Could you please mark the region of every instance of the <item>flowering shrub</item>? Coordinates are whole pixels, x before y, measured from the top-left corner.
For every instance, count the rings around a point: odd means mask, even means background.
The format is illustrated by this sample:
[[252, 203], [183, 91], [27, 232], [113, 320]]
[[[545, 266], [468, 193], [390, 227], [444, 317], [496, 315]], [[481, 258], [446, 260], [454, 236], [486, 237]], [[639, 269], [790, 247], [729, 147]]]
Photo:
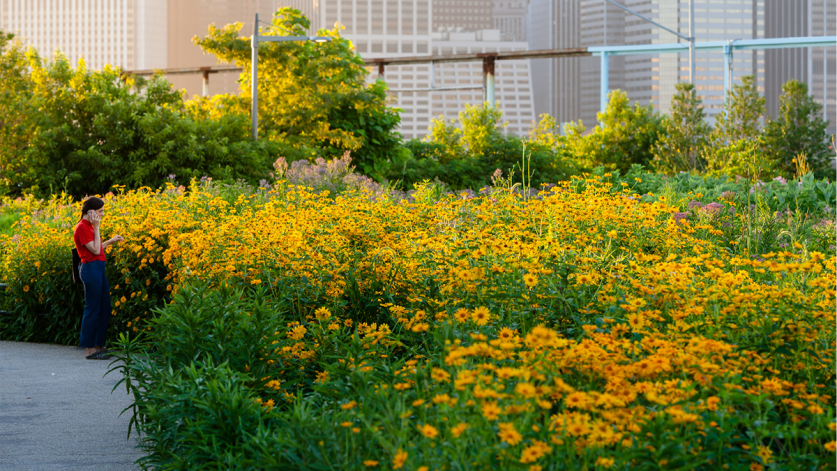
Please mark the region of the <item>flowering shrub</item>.
[[[715, 206], [692, 205], [686, 218], [673, 218], [680, 209], [660, 199], [648, 202], [629, 190], [615, 192], [596, 177], [565, 182], [536, 197], [496, 188], [484, 196], [400, 199], [350, 190], [334, 197], [301, 186], [234, 192], [211, 182], [157, 191], [124, 192], [109, 199], [103, 231], [125, 235], [125, 243], [110, 248], [116, 331], [123, 331], [124, 373], [134, 381], [136, 420], [147, 439], [148, 465], [178, 467], [177, 463], [232, 463], [259, 468], [256, 456], [279, 467], [303, 469], [476, 469], [653, 468], [744, 469], [829, 467], [834, 459], [834, 415], [835, 255], [809, 239], [794, 240], [786, 249], [761, 254], [745, 243], [729, 244], [720, 216], [742, 227], [749, 213], [724, 200]], [[50, 256], [47, 274], [33, 279], [24, 262], [40, 255], [22, 241], [48, 230], [43, 218], [23, 222], [18, 239], [4, 239], [4, 268], [12, 299], [31, 304], [63, 276], [59, 255]], [[78, 208], [71, 207], [44, 245], [69, 245], [71, 225]], [[173, 299], [152, 321], [145, 311]], [[4, 338], [22, 330], [3, 327]], [[32, 317], [28, 306], [18, 314]]]

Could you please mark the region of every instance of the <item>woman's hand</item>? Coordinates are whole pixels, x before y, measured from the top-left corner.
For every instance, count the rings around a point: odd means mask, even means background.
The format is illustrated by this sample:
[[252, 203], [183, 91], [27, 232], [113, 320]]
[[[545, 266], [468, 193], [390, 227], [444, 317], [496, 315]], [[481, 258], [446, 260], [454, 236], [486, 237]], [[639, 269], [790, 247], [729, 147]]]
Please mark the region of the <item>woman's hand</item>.
[[120, 235], [116, 235], [108, 241], [111, 243], [117, 243], [123, 241], [123, 237]]
[[100, 227], [101, 219], [95, 210], [91, 210], [89, 211], [88, 212], [88, 216], [94, 228], [98, 228]]

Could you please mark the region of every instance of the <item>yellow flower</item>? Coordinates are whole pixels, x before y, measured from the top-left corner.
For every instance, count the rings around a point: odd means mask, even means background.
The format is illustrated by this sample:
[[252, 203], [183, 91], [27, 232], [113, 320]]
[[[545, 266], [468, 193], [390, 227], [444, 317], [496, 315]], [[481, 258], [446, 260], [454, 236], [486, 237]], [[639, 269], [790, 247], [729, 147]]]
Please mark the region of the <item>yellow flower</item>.
[[399, 448], [393, 458], [393, 469], [401, 469], [406, 461], [408, 457], [408, 453], [400, 449]]
[[452, 435], [456, 438], [457, 438], [470, 426], [466, 423], [459, 423], [459, 424], [452, 428], [451, 431]]
[[30, 289], [31, 288], [27, 285], [25, 286], [24, 286], [23, 290], [24, 292], [28, 292]]
[[469, 310], [465, 308], [459, 308], [454, 314], [454, 318], [456, 321], [461, 323], [466, 322], [471, 319], [471, 314]]
[[431, 425], [427, 424], [423, 425], [425, 426], [420, 426], [418, 427], [421, 433], [426, 437], [432, 439], [434, 439], [438, 434], [439, 433], [437, 429]]
[[485, 307], [479, 307], [474, 309], [472, 313], [472, 318], [477, 325], [482, 326], [486, 325], [489, 321], [491, 316], [489, 310]]
[[450, 381], [451, 375], [443, 369], [438, 368], [433, 368], [431, 373], [431, 377], [438, 382], [442, 383]]
[[824, 448], [828, 451], [833, 453], [833, 452], [837, 451], [837, 441], [831, 441], [825, 444], [824, 443]]
[[497, 420], [501, 411], [500, 407], [497, 404], [497, 402], [489, 402], [491, 401], [483, 403], [482, 408], [482, 413], [484, 417], [488, 420]]
[[772, 461], [772, 456], [773, 454], [769, 447], [761, 446], [763, 445], [758, 445], [758, 450], [756, 454], [762, 459], [763, 464], [770, 464]]
[[321, 320], [327, 320], [331, 317], [331, 313], [330, 310], [324, 307], [321, 307], [316, 310], [314, 314], [315, 314], [316, 319]]
[[379, 462], [374, 460], [364, 460], [363, 463], [366, 467], [373, 467], [377, 466]]
[[531, 288], [537, 285], [538, 281], [538, 277], [536, 275], [529, 273], [523, 275], [523, 280], [527, 287]]
[[288, 332], [287, 336], [292, 339], [294, 340], [298, 340], [302, 339], [307, 331], [307, 329], [303, 326], [296, 326], [296, 327], [289, 332]]
[[605, 468], [611, 468], [615, 463], [615, 458], [599, 457], [594, 465], [599, 466]]
[[645, 318], [642, 314], [636, 313], [627, 315], [628, 322], [632, 329], [633, 330], [639, 330], [644, 326], [645, 322]]
[[525, 382], [521, 382], [516, 385], [515, 389], [515, 393], [526, 398], [531, 398], [537, 396], [537, 391], [536, 387], [529, 383]]
[[500, 430], [498, 433], [500, 440], [509, 444], [513, 446], [522, 441], [522, 435], [518, 432], [516, 430], [513, 423], [501, 423], [498, 425]]
[[344, 410], [348, 410], [353, 408], [357, 406], [357, 403], [354, 401], [350, 401], [349, 403], [343, 404], [339, 407]]

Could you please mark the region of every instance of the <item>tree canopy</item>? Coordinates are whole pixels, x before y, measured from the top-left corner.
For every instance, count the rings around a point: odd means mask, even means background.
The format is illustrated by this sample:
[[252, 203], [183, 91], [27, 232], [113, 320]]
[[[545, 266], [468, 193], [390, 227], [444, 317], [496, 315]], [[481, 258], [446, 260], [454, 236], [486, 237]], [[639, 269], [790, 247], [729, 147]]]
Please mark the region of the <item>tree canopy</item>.
[[[271, 42], [259, 44], [259, 113], [260, 135], [282, 145], [283, 151], [290, 159], [337, 156], [351, 150], [354, 164], [367, 174], [380, 176], [387, 160], [399, 151], [401, 139], [395, 130], [400, 123], [399, 111], [386, 107], [386, 85], [382, 80], [366, 85], [367, 70], [348, 39], [341, 37], [339, 27], [329, 30], [322, 29], [316, 34], [332, 38], [330, 43], [303, 41]], [[224, 101], [217, 113], [236, 113], [249, 115], [251, 84], [251, 39], [240, 36], [241, 22], [219, 28], [210, 25], [206, 38], [193, 38], [197, 45], [223, 62], [233, 63], [244, 68], [240, 81], [241, 95]], [[310, 23], [299, 10], [284, 8], [277, 11], [270, 26], [261, 31], [262, 35], [283, 36], [306, 36]]]

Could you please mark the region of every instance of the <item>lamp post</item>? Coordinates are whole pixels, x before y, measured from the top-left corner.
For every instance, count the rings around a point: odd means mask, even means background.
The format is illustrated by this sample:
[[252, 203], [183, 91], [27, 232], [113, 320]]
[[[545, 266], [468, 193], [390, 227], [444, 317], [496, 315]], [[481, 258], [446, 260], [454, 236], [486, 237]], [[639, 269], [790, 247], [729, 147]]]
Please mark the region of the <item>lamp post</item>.
[[266, 42], [307, 41], [311, 41], [319, 43], [331, 42], [331, 38], [327, 37], [291, 36], [264, 36], [259, 34], [259, 14], [255, 13], [254, 32], [251, 41], [252, 56], [251, 87], [251, 94], [252, 108], [251, 112], [252, 126], [252, 136], [254, 140], [258, 140], [258, 51], [259, 43]]

